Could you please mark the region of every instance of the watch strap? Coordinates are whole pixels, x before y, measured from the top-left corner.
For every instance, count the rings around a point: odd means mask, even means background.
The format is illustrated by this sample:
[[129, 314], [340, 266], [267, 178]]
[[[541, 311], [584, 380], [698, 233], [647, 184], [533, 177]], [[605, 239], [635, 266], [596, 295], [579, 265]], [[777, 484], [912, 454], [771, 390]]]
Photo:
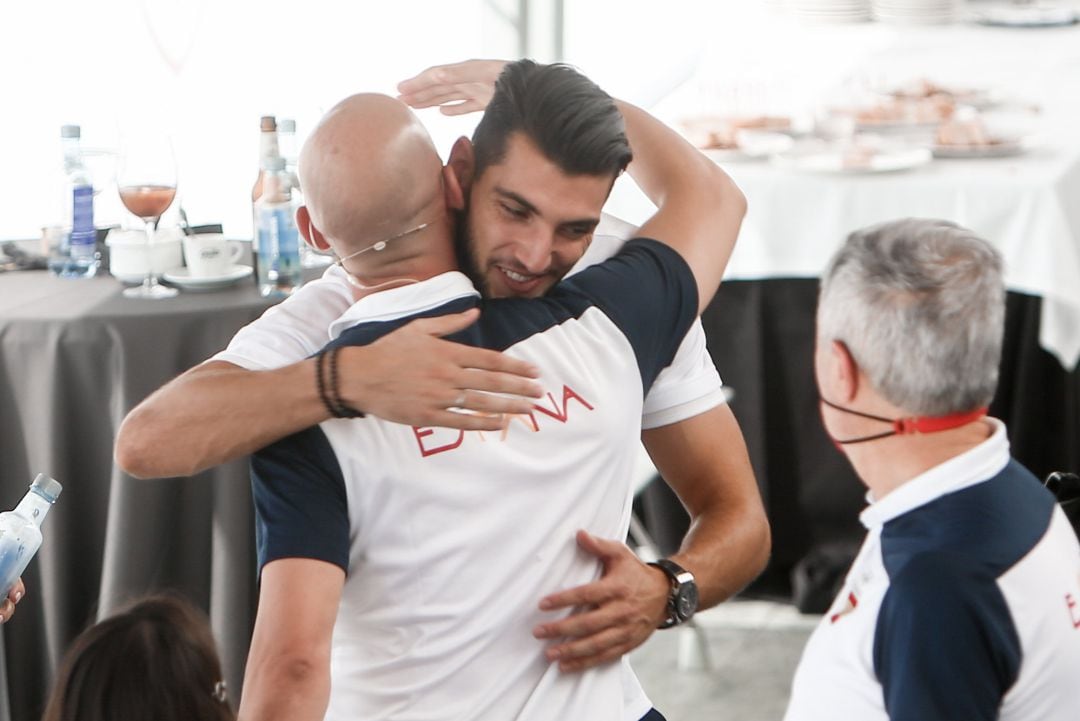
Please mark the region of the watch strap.
[[670, 583], [667, 608], [668, 616], [658, 629], [666, 629], [681, 623], [688, 619], [681, 618], [676, 609], [682, 586], [686, 584], [695, 585], [694, 575], [670, 559], [660, 559], [646, 564], [658, 568], [668, 576]]

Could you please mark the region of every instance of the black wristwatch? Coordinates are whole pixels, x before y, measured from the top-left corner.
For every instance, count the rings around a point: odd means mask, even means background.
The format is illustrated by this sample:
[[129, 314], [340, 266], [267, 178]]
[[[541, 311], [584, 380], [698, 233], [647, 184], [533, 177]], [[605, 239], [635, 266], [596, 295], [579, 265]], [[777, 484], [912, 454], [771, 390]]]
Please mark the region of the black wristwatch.
[[658, 628], [662, 629], [672, 627], [688, 621], [693, 615], [697, 609], [699, 599], [697, 586], [693, 576], [690, 572], [668, 559], [661, 559], [647, 564], [657, 567], [667, 575], [671, 583], [668, 601], [668, 618]]

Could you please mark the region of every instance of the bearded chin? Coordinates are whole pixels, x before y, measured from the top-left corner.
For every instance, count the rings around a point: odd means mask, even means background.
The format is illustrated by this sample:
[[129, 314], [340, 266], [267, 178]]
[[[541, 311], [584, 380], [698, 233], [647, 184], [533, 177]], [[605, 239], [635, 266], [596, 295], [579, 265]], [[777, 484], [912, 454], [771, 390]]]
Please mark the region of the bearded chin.
[[489, 289], [473, 253], [474, 246], [472, 229], [469, 220], [467, 208], [463, 211], [456, 211], [455, 216], [455, 253], [460, 271], [464, 273], [481, 292], [484, 297], [489, 297]]

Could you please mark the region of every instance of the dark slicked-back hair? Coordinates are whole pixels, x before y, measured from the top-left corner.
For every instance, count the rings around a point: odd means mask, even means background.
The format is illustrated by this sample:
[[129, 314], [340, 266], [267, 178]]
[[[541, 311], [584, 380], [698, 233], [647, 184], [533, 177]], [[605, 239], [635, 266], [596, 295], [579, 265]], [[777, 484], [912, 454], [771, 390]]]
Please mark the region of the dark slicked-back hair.
[[632, 157], [622, 116], [611, 97], [590, 80], [569, 66], [561, 64], [542, 65], [528, 59], [507, 63], [496, 83], [494, 94], [473, 136], [476, 176], [481, 175], [486, 168], [504, 159], [510, 134], [521, 132], [533, 142], [543, 155], [569, 175], [618, 176], [628, 165]]
[[213, 638], [206, 617], [185, 601], [173, 596], [154, 596], [138, 602], [121, 612], [88, 628], [73, 643], [60, 667], [43, 721], [232, 721], [234, 716], [223, 694], [222, 673]]

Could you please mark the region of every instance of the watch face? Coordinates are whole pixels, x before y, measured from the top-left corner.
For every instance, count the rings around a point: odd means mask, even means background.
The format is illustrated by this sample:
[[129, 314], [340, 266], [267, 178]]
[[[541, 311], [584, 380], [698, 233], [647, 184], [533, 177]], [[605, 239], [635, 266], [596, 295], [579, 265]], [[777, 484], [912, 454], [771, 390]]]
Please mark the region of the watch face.
[[698, 590], [695, 583], [688, 583], [682, 585], [679, 589], [678, 595], [675, 602], [675, 610], [679, 618], [684, 621], [690, 618], [696, 611], [698, 604]]

